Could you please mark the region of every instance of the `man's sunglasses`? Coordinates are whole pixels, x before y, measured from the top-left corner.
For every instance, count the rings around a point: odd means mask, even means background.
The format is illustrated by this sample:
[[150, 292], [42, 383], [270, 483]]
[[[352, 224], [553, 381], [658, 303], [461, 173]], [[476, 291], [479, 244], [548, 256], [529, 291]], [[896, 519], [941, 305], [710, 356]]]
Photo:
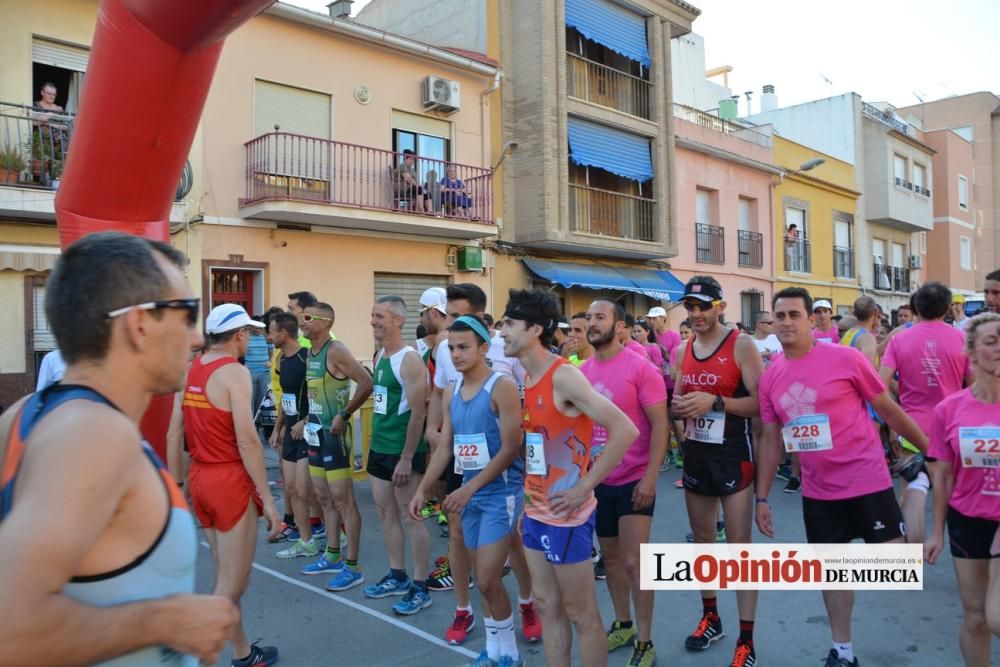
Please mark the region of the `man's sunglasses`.
[[112, 319], [133, 310], [156, 310], [165, 309], [186, 311], [188, 325], [194, 327], [198, 322], [198, 317], [200, 305], [200, 298], [188, 298], [186, 299], [180, 299], [153, 301], [124, 307], [109, 312], [105, 314], [105, 319]]
[[315, 320], [332, 321], [332, 318], [325, 317], [306, 313], [301, 314], [301, 320], [307, 323], [311, 322]]
[[685, 310], [690, 312], [691, 311], [698, 310], [704, 312], [710, 310], [722, 302], [718, 301], [712, 301], [708, 302], [700, 300], [686, 300], [682, 302], [682, 304]]

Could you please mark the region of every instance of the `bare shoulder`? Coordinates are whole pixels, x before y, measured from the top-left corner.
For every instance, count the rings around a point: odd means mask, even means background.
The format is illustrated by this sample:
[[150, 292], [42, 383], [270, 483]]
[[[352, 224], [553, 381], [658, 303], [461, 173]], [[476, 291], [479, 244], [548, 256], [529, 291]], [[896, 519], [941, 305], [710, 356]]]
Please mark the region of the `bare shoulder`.
[[33, 429], [26, 447], [25, 464], [44, 457], [45, 467], [67, 465], [76, 466], [83, 475], [100, 475], [109, 471], [120, 471], [136, 460], [142, 451], [137, 445], [142, 437], [137, 426], [124, 414], [109, 406], [85, 400], [74, 400], [56, 408]]

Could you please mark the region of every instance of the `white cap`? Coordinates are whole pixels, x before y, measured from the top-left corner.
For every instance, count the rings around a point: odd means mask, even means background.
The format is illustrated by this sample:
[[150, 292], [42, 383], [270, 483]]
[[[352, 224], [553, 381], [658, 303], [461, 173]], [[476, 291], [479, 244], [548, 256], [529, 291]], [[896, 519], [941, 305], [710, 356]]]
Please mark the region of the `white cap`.
[[222, 304], [212, 309], [206, 320], [206, 333], [211, 334], [220, 334], [247, 326], [252, 326], [264, 329], [264, 324], [251, 319], [243, 307], [236, 304]]
[[821, 299], [814, 302], [813, 307], [813, 312], [820, 308], [826, 308], [832, 312], [832, 305], [829, 301], [824, 299]]
[[660, 307], [652, 307], [649, 311], [644, 317], [666, 317], [667, 314], [664, 308]]
[[435, 308], [444, 315], [448, 315], [446, 305], [447, 301], [446, 290], [440, 287], [432, 287], [425, 290], [422, 294], [419, 300], [422, 307], [422, 311], [431, 308]]

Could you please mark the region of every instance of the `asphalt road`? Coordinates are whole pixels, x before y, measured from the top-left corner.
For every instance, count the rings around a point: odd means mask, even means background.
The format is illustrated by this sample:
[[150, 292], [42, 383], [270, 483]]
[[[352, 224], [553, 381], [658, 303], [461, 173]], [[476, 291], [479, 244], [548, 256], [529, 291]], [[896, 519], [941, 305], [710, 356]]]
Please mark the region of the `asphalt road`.
[[[279, 560], [273, 554], [285, 546], [267, 544], [261, 529], [250, 586], [243, 600], [244, 623], [249, 637], [280, 648], [280, 665], [299, 667], [326, 665], [390, 666], [403, 665], [444, 667], [468, 664], [485, 646], [481, 624], [464, 647], [449, 646], [441, 639], [454, 611], [453, 593], [433, 593], [433, 605], [412, 617], [396, 617], [390, 606], [397, 598], [366, 600], [360, 586], [339, 595], [322, 590], [327, 577], [304, 577], [297, 572], [307, 559]], [[961, 612], [950, 555], [945, 555], [937, 566], [927, 566], [923, 592], [861, 592], [857, 595], [852, 626], [855, 652], [864, 667], [930, 667], [962, 665], [957, 639]], [[796, 667], [821, 665], [830, 647], [830, 632], [820, 592], [765, 592], [760, 593], [755, 636], [759, 666]], [[719, 608], [727, 636], [703, 653], [692, 654], [684, 650], [684, 639], [694, 628], [702, 612], [698, 592], [658, 592], [652, 632], [659, 665], [703, 667], [729, 665], [738, 629], [735, 592], [720, 593]], [[682, 493], [673, 486], [681, 471], [672, 470], [661, 474], [651, 542], [681, 542], [689, 531]], [[361, 564], [368, 584], [377, 582], [389, 567], [368, 483], [359, 481], [355, 486], [363, 518]], [[771, 496], [779, 542], [805, 542], [800, 494], [780, 494], [781, 481]], [[206, 545], [198, 564], [198, 591], [211, 590], [212, 564]], [[542, 646], [519, 641], [526, 665], [544, 665]], [[599, 607], [606, 626], [614, 618], [605, 582], [598, 582]], [[427, 521], [432, 540], [432, 559], [447, 550], [447, 539], [439, 536], [434, 521]], [[624, 648], [610, 655], [609, 665], [626, 665], [630, 651]], [[1000, 665], [1000, 641], [994, 639], [991, 664]], [[277, 480], [276, 459], [268, 449], [269, 476]], [[505, 579], [510, 595], [517, 596], [513, 575]], [[479, 614], [478, 592], [472, 591], [472, 605]], [[280, 507], [283, 500], [279, 486], [273, 490]], [[230, 665], [228, 651], [219, 665]], [[764, 540], [755, 530], [754, 540]]]

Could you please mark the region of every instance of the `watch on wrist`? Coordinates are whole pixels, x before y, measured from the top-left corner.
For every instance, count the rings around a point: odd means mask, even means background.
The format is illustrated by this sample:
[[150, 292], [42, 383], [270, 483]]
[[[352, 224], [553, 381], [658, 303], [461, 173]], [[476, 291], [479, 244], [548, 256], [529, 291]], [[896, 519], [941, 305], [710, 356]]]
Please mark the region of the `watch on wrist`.
[[722, 396], [716, 396], [712, 406], [713, 411], [721, 412], [725, 410], [725, 404], [724, 400]]
[[769, 504], [768, 498], [766, 497], [758, 497], [760, 498], [755, 498], [755, 504]]
[[349, 419], [351, 415], [347, 410], [343, 409], [342, 409], [337, 413], [342, 419], [346, 420], [345, 421]]

